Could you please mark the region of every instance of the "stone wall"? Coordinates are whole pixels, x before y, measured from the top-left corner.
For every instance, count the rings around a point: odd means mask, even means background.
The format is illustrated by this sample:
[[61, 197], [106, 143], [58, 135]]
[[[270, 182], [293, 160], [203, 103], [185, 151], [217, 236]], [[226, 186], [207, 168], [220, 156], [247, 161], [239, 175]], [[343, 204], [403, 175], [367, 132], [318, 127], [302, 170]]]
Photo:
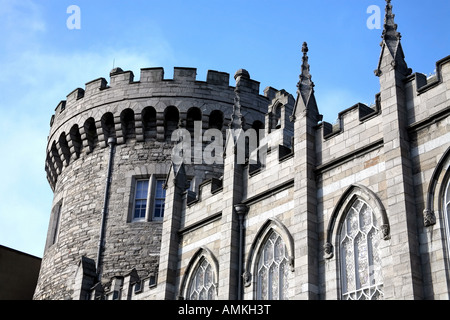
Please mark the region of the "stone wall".
[[[140, 81], [134, 81], [132, 72], [124, 72], [119, 67], [111, 72], [109, 85], [103, 78], [86, 83], [86, 89], [76, 89], [67, 96], [67, 100], [60, 103], [52, 116], [47, 153], [46, 169], [49, 182], [54, 192], [53, 207], [41, 271], [35, 299], [70, 299], [74, 293], [74, 284], [77, 274], [81, 272], [81, 258], [85, 257], [101, 263], [102, 267], [96, 270], [102, 276], [91, 281], [101, 281], [109, 286], [110, 278], [125, 273], [134, 268], [140, 278], [158, 272], [162, 232], [162, 221], [131, 222], [135, 180], [139, 179], [158, 178], [166, 179], [170, 171], [173, 145], [170, 132], [177, 128], [184, 128], [192, 132], [192, 121], [201, 121], [200, 133], [211, 127], [223, 130], [224, 140], [234, 101], [234, 90], [229, 85], [229, 74], [209, 70], [206, 82], [196, 81], [196, 70], [191, 68], [174, 68], [174, 79], [163, 79], [164, 69], [142, 69]], [[260, 111], [267, 109], [268, 98], [259, 94], [259, 83], [246, 76], [241, 82], [242, 97], [248, 107], [245, 117], [248, 128], [256, 121], [263, 122], [265, 117]], [[194, 189], [198, 190], [201, 182], [210, 178], [218, 179], [223, 173], [223, 165], [209, 166], [200, 163], [187, 169], [189, 180], [195, 180]], [[105, 212], [104, 241], [100, 244], [102, 217]], [[111, 160], [108, 138], [113, 138]], [[111, 175], [108, 179], [109, 161], [111, 162]], [[98, 252], [100, 246], [100, 258]]]
[[[341, 299], [343, 278], [340, 234], [348, 211], [357, 198], [372, 209], [379, 251], [378, 260], [382, 277], [382, 298], [390, 300], [429, 299], [448, 299], [449, 220], [445, 215], [443, 196], [449, 179], [450, 147], [450, 57], [437, 61], [435, 76], [429, 77], [413, 72], [406, 64], [391, 5], [388, 0], [380, 59], [375, 73], [380, 79], [380, 91], [374, 94], [376, 103], [371, 107], [359, 103], [340, 112], [336, 124], [324, 123], [314, 96], [314, 84], [309, 73], [308, 48], [304, 43], [300, 78], [296, 99], [287, 92], [268, 87], [259, 95], [259, 83], [251, 79], [247, 71], [241, 69], [235, 74], [236, 87], [229, 86], [229, 74], [209, 70], [206, 81], [198, 81], [193, 68], [175, 68], [173, 79], [164, 79], [164, 70], [160, 68], [142, 69], [140, 80], [135, 82], [132, 72], [116, 69], [111, 72], [109, 84], [101, 77], [74, 91], [57, 108], [51, 122], [46, 165], [49, 182], [55, 193], [46, 246], [35, 299], [187, 299], [194, 275], [202, 260], [210, 264], [214, 297], [225, 300], [257, 298], [258, 263], [265, 242], [274, 231], [283, 241], [283, 275], [286, 281], [284, 297], [291, 299]], [[175, 128], [185, 128], [192, 132], [193, 121], [201, 121], [201, 134], [209, 128], [221, 128], [223, 135], [223, 164], [181, 164], [172, 162], [170, 134]], [[164, 220], [131, 222], [132, 203], [136, 178], [166, 178], [166, 199]], [[258, 163], [239, 162], [239, 134], [251, 128], [262, 129], [257, 151], [262, 150]], [[99, 243], [104, 200], [107, 199], [104, 242]], [[107, 179], [110, 160], [112, 159], [111, 176]]]

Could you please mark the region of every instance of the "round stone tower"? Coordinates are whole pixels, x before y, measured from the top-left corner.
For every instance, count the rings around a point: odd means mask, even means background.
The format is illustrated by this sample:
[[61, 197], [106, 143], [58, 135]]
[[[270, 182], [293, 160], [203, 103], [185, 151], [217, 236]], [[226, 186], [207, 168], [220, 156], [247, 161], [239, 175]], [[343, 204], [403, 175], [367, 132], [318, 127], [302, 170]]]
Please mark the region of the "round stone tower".
[[[210, 70], [205, 81], [196, 81], [196, 68], [174, 68], [173, 79], [165, 79], [163, 68], [151, 68], [141, 69], [140, 80], [135, 82], [133, 72], [116, 68], [111, 71], [109, 84], [103, 77], [87, 83], [84, 89], [79, 88], [70, 93], [65, 101], [60, 102], [51, 118], [45, 166], [48, 181], [54, 193], [54, 197], [42, 266], [34, 299], [86, 299], [85, 293], [97, 284], [111, 283], [111, 278], [129, 273], [131, 269], [141, 278], [158, 273], [161, 238], [164, 221], [164, 184], [172, 165], [172, 150], [175, 144], [171, 138], [174, 130], [184, 127], [204, 148], [205, 144], [202, 134], [209, 128], [221, 130], [225, 139], [226, 130], [232, 122], [236, 100], [240, 100], [239, 117], [244, 128], [264, 128], [270, 97], [276, 92], [270, 87], [265, 90], [264, 95], [259, 95], [259, 83], [251, 79], [247, 71], [241, 69], [235, 74], [236, 87], [229, 86], [229, 74]], [[219, 179], [223, 173], [223, 164], [207, 164], [203, 161], [196, 161], [196, 148], [192, 147], [192, 164], [186, 166], [186, 173], [191, 183], [185, 187], [195, 194], [202, 182], [209, 179]]]

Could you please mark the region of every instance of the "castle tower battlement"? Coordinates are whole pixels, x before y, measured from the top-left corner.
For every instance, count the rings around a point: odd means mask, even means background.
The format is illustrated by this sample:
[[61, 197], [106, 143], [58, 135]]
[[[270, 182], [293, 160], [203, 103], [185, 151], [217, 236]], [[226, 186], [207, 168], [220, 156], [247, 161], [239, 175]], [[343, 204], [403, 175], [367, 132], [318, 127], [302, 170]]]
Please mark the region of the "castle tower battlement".
[[[109, 137], [114, 137], [118, 145], [131, 141], [142, 142], [151, 140], [159, 144], [170, 143], [172, 131], [179, 127], [187, 127], [192, 130], [193, 121], [203, 121], [202, 129], [215, 128], [225, 131], [229, 122], [235, 94], [235, 88], [230, 86], [228, 73], [209, 70], [205, 81], [196, 81], [196, 69], [175, 67], [173, 79], [164, 79], [164, 68], [149, 68], [141, 69], [140, 81], [134, 81], [133, 72], [116, 68], [111, 71], [109, 84], [103, 77], [86, 83], [85, 89], [78, 88], [67, 95], [67, 99], [59, 103], [50, 122], [51, 129], [48, 139], [46, 169], [48, 182], [54, 189], [59, 175], [64, 168], [83, 154], [90, 153], [95, 147], [106, 148]], [[263, 95], [259, 95], [259, 82], [246, 77], [239, 83], [241, 98], [245, 106], [245, 125], [248, 129], [256, 121], [264, 124], [269, 101], [268, 92]], [[271, 92], [277, 92], [272, 87]]]

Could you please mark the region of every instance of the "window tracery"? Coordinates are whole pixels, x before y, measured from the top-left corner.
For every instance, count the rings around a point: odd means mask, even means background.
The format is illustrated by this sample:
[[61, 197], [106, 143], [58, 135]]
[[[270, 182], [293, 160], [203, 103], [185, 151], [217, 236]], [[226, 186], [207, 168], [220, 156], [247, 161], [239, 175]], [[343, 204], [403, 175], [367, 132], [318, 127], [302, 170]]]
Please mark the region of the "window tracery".
[[216, 288], [215, 273], [212, 266], [206, 259], [202, 259], [199, 265], [195, 270], [188, 288], [188, 293], [187, 300], [216, 300]]
[[448, 177], [446, 185], [444, 190], [443, 197], [443, 209], [446, 222], [447, 242], [448, 250], [450, 255], [450, 229], [449, 225], [450, 219], [450, 177]]
[[378, 247], [379, 247], [380, 237], [378, 224], [372, 209], [368, 204], [360, 199], [356, 199], [346, 214], [345, 219], [342, 225], [339, 238], [341, 271], [342, 298], [348, 300], [374, 300], [383, 298], [383, 281], [381, 271], [381, 262]]
[[257, 267], [257, 300], [284, 300], [288, 299], [288, 290], [289, 286], [288, 277], [290, 269], [289, 264], [289, 257], [287, 248], [280, 235], [273, 231], [267, 239], [264, 245], [262, 246]]

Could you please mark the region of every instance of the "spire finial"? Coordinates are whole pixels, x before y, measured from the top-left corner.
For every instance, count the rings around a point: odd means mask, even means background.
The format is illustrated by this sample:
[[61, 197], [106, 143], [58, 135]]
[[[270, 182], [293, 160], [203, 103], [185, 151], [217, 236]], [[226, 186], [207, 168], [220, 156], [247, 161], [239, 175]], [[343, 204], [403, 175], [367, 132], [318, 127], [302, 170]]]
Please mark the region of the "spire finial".
[[235, 89], [235, 95], [233, 109], [231, 116], [231, 120], [229, 124], [230, 129], [242, 129], [243, 125], [242, 115], [241, 110], [240, 95], [240, 91], [239, 89]]
[[241, 129], [243, 126], [243, 122], [241, 109], [240, 86], [240, 84], [241, 78], [246, 79], [250, 79], [250, 76], [247, 70], [243, 69], [241, 69], [236, 72], [235, 77], [236, 82], [234, 103], [233, 107], [233, 111], [231, 115], [231, 120], [228, 126], [232, 129]]
[[310, 66], [308, 60], [309, 59], [307, 54], [309, 50], [306, 42], [303, 42], [302, 49], [303, 56], [302, 59], [301, 73], [299, 77], [300, 79], [297, 85], [298, 89], [302, 92], [313, 90], [314, 84], [311, 79], [312, 79], [312, 77], [310, 73]]
[[316, 120], [320, 121], [321, 116], [319, 115], [314, 94], [314, 85], [310, 71], [309, 59], [307, 54], [309, 50], [306, 42], [303, 42], [302, 47], [302, 59], [301, 72], [299, 77], [299, 81], [297, 85], [297, 99], [295, 104], [291, 121], [294, 121], [297, 115], [302, 112], [303, 113], [310, 116], [315, 117]]
[[395, 14], [393, 14], [393, 7], [391, 3], [391, 0], [386, 0], [385, 16], [384, 23], [384, 29], [382, 35], [383, 40], [387, 41], [398, 41], [401, 39], [401, 35], [397, 30], [397, 24], [395, 24], [394, 17], [395, 19]]
[[[408, 69], [405, 59], [403, 51], [401, 44], [401, 34], [397, 30], [397, 25], [394, 20], [395, 16], [393, 13], [393, 7], [390, 0], [386, 0], [385, 16], [384, 23], [384, 28], [381, 36], [383, 40], [381, 43], [382, 51], [383, 53], [386, 46], [389, 51], [393, 60], [390, 64], [399, 71], [405, 75], [410, 75], [412, 71], [409, 67]], [[381, 69], [383, 57], [380, 56], [378, 67], [375, 71], [375, 76], [380, 76], [382, 73]]]
[[303, 42], [302, 49], [303, 54], [304, 52], [304, 57], [308, 51], [308, 47], [306, 42]]

